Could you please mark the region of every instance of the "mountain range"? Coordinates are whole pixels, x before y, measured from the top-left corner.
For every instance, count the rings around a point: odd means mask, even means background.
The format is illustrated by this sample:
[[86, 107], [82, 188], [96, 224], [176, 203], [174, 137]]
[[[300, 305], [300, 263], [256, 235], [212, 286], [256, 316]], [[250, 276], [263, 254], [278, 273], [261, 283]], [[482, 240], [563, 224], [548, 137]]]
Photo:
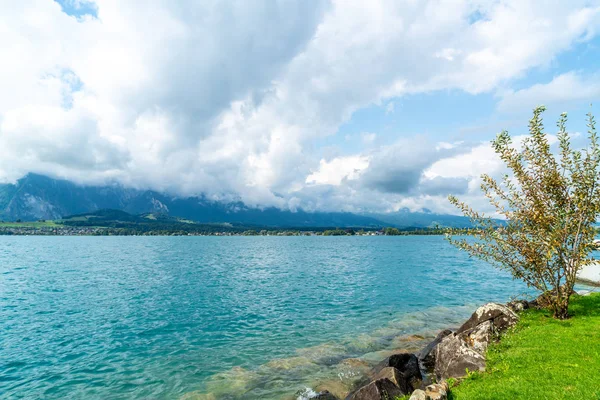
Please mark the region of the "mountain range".
[[184, 198], [148, 190], [141, 190], [126, 188], [120, 185], [92, 186], [82, 186], [66, 180], [55, 179], [37, 174], [29, 174], [12, 184], [0, 184], [0, 219], [8, 221], [22, 220], [26, 221], [59, 219], [67, 215], [80, 214], [105, 209], [121, 210], [132, 214], [159, 213], [203, 223], [232, 223], [270, 227], [373, 227], [392, 226], [400, 228], [418, 228], [438, 226], [462, 227], [469, 226], [469, 220], [459, 216], [436, 214], [426, 210], [422, 212], [413, 212], [402, 210], [392, 213], [383, 213], [357, 214], [345, 212], [310, 212], [299, 210], [294, 212], [271, 207], [262, 209], [247, 206], [241, 202], [216, 202], [201, 196]]

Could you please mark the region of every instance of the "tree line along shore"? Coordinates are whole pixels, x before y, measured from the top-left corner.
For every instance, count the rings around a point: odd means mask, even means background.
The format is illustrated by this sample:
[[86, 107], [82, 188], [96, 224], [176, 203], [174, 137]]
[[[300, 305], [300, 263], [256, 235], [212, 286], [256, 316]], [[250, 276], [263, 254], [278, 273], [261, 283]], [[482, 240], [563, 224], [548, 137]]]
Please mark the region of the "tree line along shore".
[[415, 235], [443, 235], [445, 231], [439, 228], [422, 228], [400, 229], [392, 227], [381, 228], [283, 228], [238, 226], [226, 224], [202, 224], [188, 223], [166, 224], [143, 224], [128, 222], [113, 222], [109, 224], [98, 224], [90, 225], [67, 223], [62, 223], [58, 221], [38, 221], [36, 222], [0, 222], [0, 235], [11, 235], [26, 236], [30, 235], [49, 236], [392, 236]]

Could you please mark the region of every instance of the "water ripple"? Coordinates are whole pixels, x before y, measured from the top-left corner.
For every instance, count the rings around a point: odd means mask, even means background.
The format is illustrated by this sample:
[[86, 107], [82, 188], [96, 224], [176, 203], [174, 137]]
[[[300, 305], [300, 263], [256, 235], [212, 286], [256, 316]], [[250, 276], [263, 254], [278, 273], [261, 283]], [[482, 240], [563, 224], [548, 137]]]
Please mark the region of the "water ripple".
[[295, 392], [328, 384], [341, 393], [371, 365], [395, 348], [415, 348], [437, 330], [456, 323], [480, 303], [489, 300], [506, 301], [510, 295], [525, 292], [525, 288], [498, 271], [463, 256], [438, 237], [176, 237], [0, 237], [0, 398], [91, 399], [173, 399], [178, 397], [204, 399], [272, 399], [293, 396]]

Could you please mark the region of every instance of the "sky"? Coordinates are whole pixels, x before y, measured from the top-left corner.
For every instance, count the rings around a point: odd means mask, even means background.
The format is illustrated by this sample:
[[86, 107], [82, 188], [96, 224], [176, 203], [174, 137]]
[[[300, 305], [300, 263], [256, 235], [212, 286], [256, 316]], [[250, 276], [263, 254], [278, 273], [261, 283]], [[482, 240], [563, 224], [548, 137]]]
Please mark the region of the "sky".
[[450, 193], [486, 210], [479, 186], [482, 172], [497, 176], [505, 171], [489, 143], [504, 128], [519, 140], [526, 132], [533, 107], [546, 104], [545, 123], [547, 133], [553, 135], [560, 112], [569, 112], [568, 128], [576, 145], [585, 146], [585, 115], [600, 109], [600, 1], [526, 0], [478, 1], [456, 0], [313, 0], [202, 0], [0, 0], [0, 182], [13, 182], [30, 172], [90, 185], [113, 184], [165, 192], [177, 196], [203, 195], [216, 200], [240, 200], [251, 206], [314, 211], [391, 212], [403, 209], [456, 213], [446, 198]]

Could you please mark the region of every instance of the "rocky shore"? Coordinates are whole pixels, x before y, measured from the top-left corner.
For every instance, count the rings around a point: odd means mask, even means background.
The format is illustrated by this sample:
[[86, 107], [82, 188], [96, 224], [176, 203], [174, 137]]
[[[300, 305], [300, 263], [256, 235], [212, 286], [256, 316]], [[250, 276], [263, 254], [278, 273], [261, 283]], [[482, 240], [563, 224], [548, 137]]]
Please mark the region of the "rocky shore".
[[[484, 371], [486, 366], [485, 354], [489, 344], [500, 338], [501, 334], [517, 323], [519, 319], [518, 312], [528, 308], [537, 306], [537, 301], [530, 302], [518, 299], [507, 304], [488, 303], [478, 308], [465, 323], [455, 331], [442, 330], [435, 339], [418, 352], [414, 353], [402, 352], [390, 356], [373, 368], [355, 390], [345, 397], [345, 400], [393, 400], [400, 397], [410, 395], [410, 400], [443, 400], [448, 398], [449, 386], [448, 379], [459, 379], [474, 371]], [[298, 397], [300, 398], [322, 400], [341, 400], [325, 388], [320, 392]]]

